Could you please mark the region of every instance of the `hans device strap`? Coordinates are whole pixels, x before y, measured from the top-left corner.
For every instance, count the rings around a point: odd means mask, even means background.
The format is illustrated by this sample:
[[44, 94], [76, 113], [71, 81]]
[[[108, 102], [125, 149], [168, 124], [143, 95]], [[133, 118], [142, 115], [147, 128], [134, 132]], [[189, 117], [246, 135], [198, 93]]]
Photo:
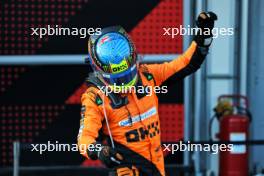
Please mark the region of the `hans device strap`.
[[[112, 92], [108, 94], [109, 99], [110, 97], [111, 103], [111, 107], [114, 109], [120, 108], [121, 107], [127, 104], [128, 104], [128, 100], [127, 97], [122, 97], [119, 95], [115, 93]], [[93, 75], [95, 74], [89, 74], [88, 79], [87, 77], [86, 82], [89, 88], [89, 86], [92, 86], [98, 88], [100, 87], [103, 91], [104, 93], [105, 88], [106, 88], [104, 84], [95, 76]]]

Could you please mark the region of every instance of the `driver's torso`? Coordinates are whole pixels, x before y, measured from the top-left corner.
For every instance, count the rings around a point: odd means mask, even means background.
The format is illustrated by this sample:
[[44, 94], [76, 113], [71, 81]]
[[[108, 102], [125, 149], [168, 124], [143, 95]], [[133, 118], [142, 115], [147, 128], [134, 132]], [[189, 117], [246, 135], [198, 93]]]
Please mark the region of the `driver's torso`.
[[[135, 154], [133, 153], [127, 152], [126, 148], [134, 152], [147, 160], [156, 166], [160, 173], [164, 174], [164, 166], [163, 155], [161, 146], [160, 131], [160, 123], [158, 113], [158, 99], [155, 93], [153, 88], [155, 84], [154, 78], [149, 80], [139, 71], [143, 86], [147, 86], [152, 87], [151, 92], [147, 93], [143, 96], [139, 96], [134, 92], [128, 93], [124, 95], [128, 100], [128, 104], [116, 109], [112, 108], [111, 104], [110, 99], [100, 92], [94, 87], [89, 88], [87, 91], [92, 91], [93, 92], [97, 91], [99, 95], [104, 101], [104, 105], [112, 137], [118, 147], [120, 143], [122, 147], [121, 155], [122, 154], [129, 159], [133, 158]], [[136, 162], [144, 168], [150, 167], [146, 161], [141, 161], [137, 158]], [[103, 122], [102, 129], [105, 135], [110, 136], [105, 122]], [[102, 105], [98, 106], [102, 114], [105, 114]], [[134, 162], [130, 164], [133, 164], [138, 165]], [[156, 173], [149, 173], [154, 175]]]

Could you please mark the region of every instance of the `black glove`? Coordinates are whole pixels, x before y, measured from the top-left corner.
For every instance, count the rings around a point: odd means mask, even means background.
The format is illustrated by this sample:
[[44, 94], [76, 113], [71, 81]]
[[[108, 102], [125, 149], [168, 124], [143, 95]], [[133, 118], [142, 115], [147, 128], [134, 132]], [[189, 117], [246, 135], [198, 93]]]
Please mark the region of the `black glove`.
[[98, 159], [102, 161], [102, 163], [106, 165], [106, 166], [111, 168], [117, 166], [121, 164], [121, 162], [123, 159], [122, 155], [117, 152], [117, 151], [112, 148], [108, 146], [102, 146], [100, 151], [94, 151], [96, 150], [90, 151], [88, 150], [87, 152], [90, 159], [94, 160]]
[[196, 35], [194, 39], [199, 46], [210, 46], [210, 45], [212, 41], [213, 33], [212, 35], [212, 30], [214, 27], [214, 23], [217, 19], [217, 15], [215, 13], [211, 12], [203, 12], [201, 13], [200, 13], [196, 21], [196, 24], [197, 26], [200, 30]]

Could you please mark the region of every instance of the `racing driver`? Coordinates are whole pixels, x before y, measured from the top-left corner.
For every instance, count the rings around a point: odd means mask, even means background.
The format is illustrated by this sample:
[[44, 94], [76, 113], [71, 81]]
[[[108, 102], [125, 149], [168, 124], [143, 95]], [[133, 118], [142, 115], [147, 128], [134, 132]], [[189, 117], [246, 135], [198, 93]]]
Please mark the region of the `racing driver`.
[[[165, 176], [164, 161], [160, 138], [161, 134], [158, 111], [158, 99], [155, 92], [143, 91], [127, 91], [132, 87], [136, 90], [140, 87], [150, 87], [173, 84], [178, 80], [183, 78], [199, 69], [206, 56], [213, 37], [212, 30], [217, 16], [212, 12], [201, 12], [196, 20], [196, 24], [200, 32], [197, 33], [188, 49], [180, 56], [172, 61], [159, 64], [139, 64], [138, 57], [133, 43], [128, 35], [122, 27], [118, 26], [110, 27], [102, 29], [100, 35], [91, 35], [88, 44], [88, 50], [89, 54], [88, 59], [93, 69], [93, 73], [90, 73], [87, 79], [88, 88], [81, 98], [82, 106], [82, 114], [78, 138], [78, 143], [80, 151], [86, 150], [82, 154], [93, 160], [101, 160], [107, 167], [111, 168], [109, 175], [116, 176]], [[110, 87], [113, 90], [121, 90], [121, 93], [112, 92], [106, 94], [104, 90]]]

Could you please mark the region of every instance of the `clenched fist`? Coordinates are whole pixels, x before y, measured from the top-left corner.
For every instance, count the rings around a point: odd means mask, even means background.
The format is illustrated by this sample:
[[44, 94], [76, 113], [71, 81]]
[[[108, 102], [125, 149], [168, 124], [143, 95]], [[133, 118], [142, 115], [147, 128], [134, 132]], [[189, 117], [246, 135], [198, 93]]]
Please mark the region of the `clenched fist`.
[[196, 36], [194, 40], [196, 41], [199, 46], [208, 46], [211, 44], [213, 35], [212, 32], [213, 27], [214, 29], [214, 24], [217, 19], [217, 15], [215, 13], [211, 12], [201, 12], [197, 18], [196, 23], [197, 26], [200, 30]]

